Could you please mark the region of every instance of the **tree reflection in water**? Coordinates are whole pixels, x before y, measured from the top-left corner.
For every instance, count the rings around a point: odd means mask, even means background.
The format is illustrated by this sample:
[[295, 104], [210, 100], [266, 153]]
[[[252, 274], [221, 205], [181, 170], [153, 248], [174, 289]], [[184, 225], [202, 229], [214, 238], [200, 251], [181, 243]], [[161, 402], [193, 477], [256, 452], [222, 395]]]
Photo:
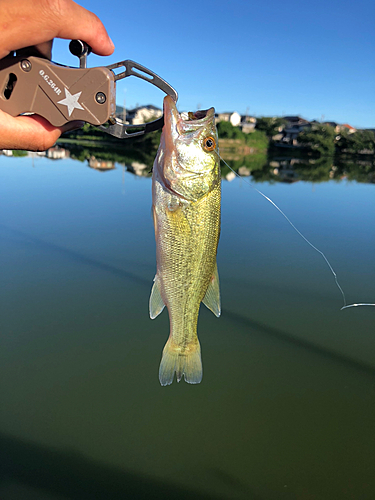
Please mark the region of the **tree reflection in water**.
[[[240, 157], [236, 156], [230, 158], [223, 155], [224, 159], [241, 176], [251, 176], [253, 182], [283, 182], [290, 183], [299, 181], [322, 182], [333, 180], [340, 181], [344, 179], [366, 183], [375, 183], [375, 162], [374, 155], [343, 155], [314, 157], [298, 152], [294, 155], [289, 152], [289, 156], [277, 154], [275, 151], [259, 152]], [[63, 138], [59, 144], [70, 152], [70, 157], [83, 162], [94, 159], [110, 162], [114, 162], [124, 165], [128, 170], [136, 175], [151, 176], [152, 167], [160, 139], [160, 134], [156, 133], [140, 139], [132, 139], [120, 142], [106, 144], [102, 142], [65, 143]], [[231, 180], [234, 176], [226, 165], [222, 162], [221, 169], [223, 179]]]

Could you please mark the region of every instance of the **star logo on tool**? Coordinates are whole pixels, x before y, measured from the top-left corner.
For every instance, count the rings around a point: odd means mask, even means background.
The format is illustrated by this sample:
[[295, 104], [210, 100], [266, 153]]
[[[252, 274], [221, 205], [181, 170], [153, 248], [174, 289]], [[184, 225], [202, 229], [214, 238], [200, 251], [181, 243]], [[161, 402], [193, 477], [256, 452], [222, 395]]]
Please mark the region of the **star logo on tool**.
[[67, 106], [68, 112], [70, 117], [74, 109], [77, 109], [84, 110], [84, 109], [78, 101], [79, 98], [82, 92], [82, 91], [77, 93], [73, 95], [65, 88], [64, 87], [65, 93], [65, 98], [57, 102], [58, 104], [62, 104]]

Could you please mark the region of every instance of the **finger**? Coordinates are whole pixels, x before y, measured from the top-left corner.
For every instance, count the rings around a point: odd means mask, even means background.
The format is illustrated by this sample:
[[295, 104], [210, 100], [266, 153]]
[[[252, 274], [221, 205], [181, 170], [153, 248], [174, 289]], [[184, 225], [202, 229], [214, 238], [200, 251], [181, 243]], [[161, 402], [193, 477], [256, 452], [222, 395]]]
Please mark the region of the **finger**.
[[9, 53], [30, 46], [38, 46], [56, 37], [67, 39], [81, 39], [90, 45], [95, 53], [102, 55], [109, 55], [113, 52], [114, 47], [103, 25], [96, 15], [80, 6], [71, 0], [33, 0], [17, 0], [17, 2], [4, 2], [0, 0], [0, 26], [7, 27], [0, 30], [0, 58], [4, 57]]
[[21, 149], [31, 151], [44, 151], [53, 146], [62, 133], [82, 126], [83, 122], [70, 122], [62, 127], [54, 127], [46, 120], [38, 115], [13, 117], [4, 112], [0, 111], [0, 129], [3, 131], [0, 138], [0, 149]]
[[[79, 39], [85, 41], [92, 49], [94, 53], [105, 56], [113, 53], [114, 49], [113, 43], [100, 19], [93, 13], [85, 9], [76, 3], [70, 0], [58, 1], [59, 8], [54, 15], [58, 17], [55, 21], [58, 30], [54, 37], [69, 39]], [[72, 19], [79, 19], [79, 22], [72, 22]]]

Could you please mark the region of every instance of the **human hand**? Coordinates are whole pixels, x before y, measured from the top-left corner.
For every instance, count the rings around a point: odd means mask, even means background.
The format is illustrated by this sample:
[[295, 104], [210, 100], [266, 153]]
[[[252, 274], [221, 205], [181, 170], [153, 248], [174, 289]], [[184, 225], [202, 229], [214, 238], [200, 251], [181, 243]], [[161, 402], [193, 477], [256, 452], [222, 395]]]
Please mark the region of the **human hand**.
[[[96, 15], [78, 5], [72, 0], [18, 0], [14, 2], [7, 0], [0, 0], [0, 59], [6, 56], [11, 52], [31, 46], [35, 47], [35, 51], [47, 58], [51, 57], [52, 40], [56, 38], [71, 39], [81, 39], [91, 46], [93, 53], [104, 56], [112, 54], [114, 47], [103, 25]], [[37, 150], [42, 151], [52, 146], [63, 132], [76, 128], [80, 123], [72, 122], [60, 127], [54, 127], [45, 119], [37, 115], [13, 117], [0, 110], [0, 149], [14, 149]]]

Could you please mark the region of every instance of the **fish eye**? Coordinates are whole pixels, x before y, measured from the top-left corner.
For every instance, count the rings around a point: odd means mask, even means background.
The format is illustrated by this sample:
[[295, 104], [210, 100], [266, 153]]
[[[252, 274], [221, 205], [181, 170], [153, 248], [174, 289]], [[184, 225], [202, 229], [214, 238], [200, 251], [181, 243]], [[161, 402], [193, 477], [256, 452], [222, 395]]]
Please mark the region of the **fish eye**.
[[203, 148], [207, 151], [212, 151], [214, 150], [216, 146], [216, 142], [214, 138], [211, 136], [207, 136], [203, 141]]

